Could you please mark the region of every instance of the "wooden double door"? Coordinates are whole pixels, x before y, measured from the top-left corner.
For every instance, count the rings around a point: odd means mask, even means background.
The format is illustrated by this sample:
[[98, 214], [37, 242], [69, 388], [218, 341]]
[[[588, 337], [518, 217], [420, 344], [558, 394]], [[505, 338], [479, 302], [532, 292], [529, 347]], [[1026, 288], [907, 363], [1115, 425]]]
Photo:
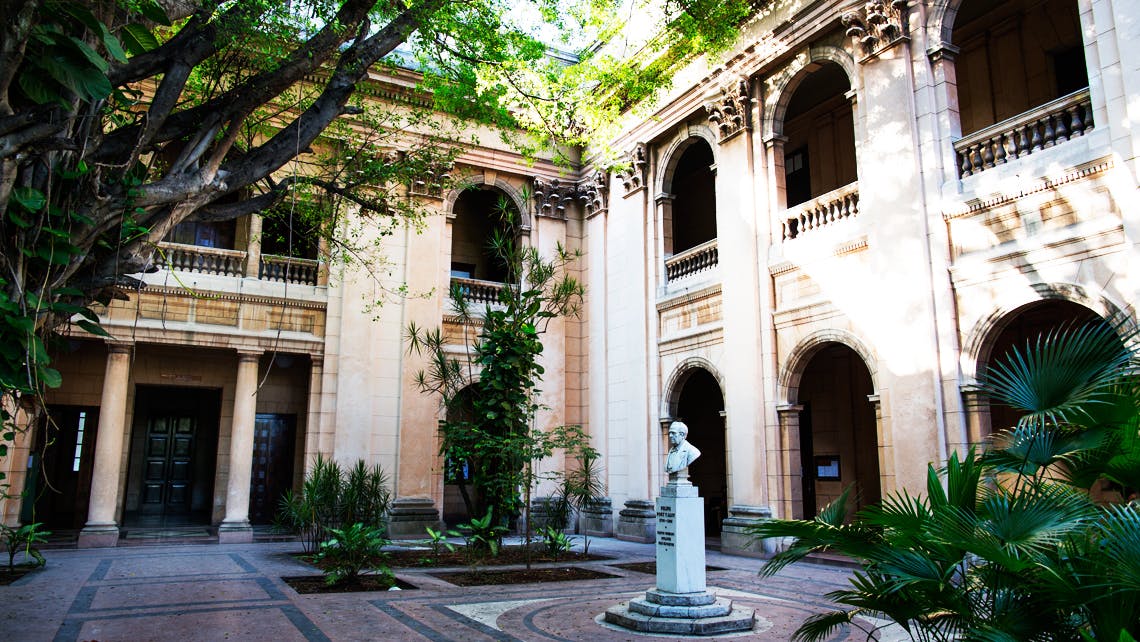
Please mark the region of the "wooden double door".
[[139, 385], [136, 390], [135, 418], [132, 431], [131, 460], [124, 518], [125, 526], [169, 526], [183, 524], [210, 524], [216, 468], [218, 431], [221, 403], [221, 391], [217, 389]]

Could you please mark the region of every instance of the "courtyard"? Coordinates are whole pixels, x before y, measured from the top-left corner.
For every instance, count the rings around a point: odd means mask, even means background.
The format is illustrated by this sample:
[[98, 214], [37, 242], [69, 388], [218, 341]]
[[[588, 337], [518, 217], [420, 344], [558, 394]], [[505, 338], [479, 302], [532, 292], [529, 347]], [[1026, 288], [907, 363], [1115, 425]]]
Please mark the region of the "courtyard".
[[[259, 640], [292, 641], [389, 640], [480, 641], [679, 639], [665, 636], [643, 636], [600, 623], [597, 618], [606, 608], [638, 596], [654, 585], [654, 576], [618, 566], [654, 560], [654, 545], [592, 537], [590, 552], [610, 559], [575, 564], [609, 574], [612, 578], [569, 582], [461, 588], [433, 576], [439, 569], [397, 569], [397, 578], [417, 588], [400, 591], [299, 595], [284, 582], [282, 577], [317, 574], [317, 570], [293, 557], [301, 549], [298, 542], [206, 545], [181, 544], [47, 551], [48, 566], [0, 589], [0, 638], [11, 642], [64, 641], [180, 641]], [[772, 579], [760, 580], [756, 575], [764, 560], [725, 555], [709, 550], [706, 557], [710, 570], [707, 577], [711, 591], [757, 611], [753, 632], [723, 636], [751, 640], [788, 640], [805, 617], [829, 609], [825, 594], [846, 584], [848, 569], [830, 565], [800, 562]], [[866, 633], [849, 629], [834, 640], [866, 640]]]

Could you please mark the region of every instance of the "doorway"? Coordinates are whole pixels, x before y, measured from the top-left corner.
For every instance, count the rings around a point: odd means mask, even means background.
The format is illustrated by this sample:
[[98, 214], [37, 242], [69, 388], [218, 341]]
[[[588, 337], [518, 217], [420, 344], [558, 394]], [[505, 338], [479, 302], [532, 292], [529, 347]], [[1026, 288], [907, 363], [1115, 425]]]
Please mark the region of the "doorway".
[[50, 405], [36, 433], [35, 449], [29, 459], [29, 480], [27, 491], [31, 501], [25, 501], [25, 507], [34, 507], [30, 513], [21, 517], [24, 523], [41, 522], [51, 530], [82, 528], [87, 517], [99, 407]]
[[251, 476], [249, 519], [252, 524], [272, 524], [281, 499], [292, 487], [296, 422], [296, 414], [256, 414], [253, 458]]
[[839, 343], [830, 343], [821, 348], [810, 360], [803, 373], [798, 392], [799, 403], [803, 406], [800, 416], [800, 443], [803, 471], [803, 502], [795, 517], [811, 520], [824, 507], [839, 497], [846, 487], [854, 486], [849, 513], [879, 501], [882, 495], [878, 456], [879, 443], [877, 422], [874, 407], [868, 397], [874, 394], [874, 385], [869, 370], [860, 355], [849, 347]]
[[210, 524], [221, 397], [221, 390], [137, 385], [124, 522], [124, 526], [151, 527]]
[[719, 383], [711, 373], [701, 368], [693, 368], [682, 384], [677, 403], [676, 416], [689, 427], [688, 441], [700, 451], [701, 455], [689, 468], [690, 482], [699, 488], [700, 496], [705, 499], [705, 536], [716, 537], [720, 535], [723, 521], [728, 515], [727, 464], [724, 411], [724, 400]]

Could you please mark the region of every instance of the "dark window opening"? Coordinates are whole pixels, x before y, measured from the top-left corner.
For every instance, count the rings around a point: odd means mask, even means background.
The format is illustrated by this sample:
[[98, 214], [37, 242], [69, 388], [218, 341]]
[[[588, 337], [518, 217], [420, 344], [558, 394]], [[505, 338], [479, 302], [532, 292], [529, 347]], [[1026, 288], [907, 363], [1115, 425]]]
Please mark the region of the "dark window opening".
[[265, 213], [262, 221], [261, 250], [262, 255], [283, 256], [316, 260], [318, 256], [318, 236], [312, 225], [300, 214], [287, 211], [274, 211]]
[[1057, 90], [1056, 91], [1057, 97], [1064, 96], [1088, 87], [1088, 79], [1083, 47], [1079, 45], [1052, 52], [1050, 56]]
[[804, 202], [810, 199], [812, 195], [810, 169], [808, 159], [808, 147], [801, 147], [785, 155], [785, 182], [787, 205], [790, 207]]

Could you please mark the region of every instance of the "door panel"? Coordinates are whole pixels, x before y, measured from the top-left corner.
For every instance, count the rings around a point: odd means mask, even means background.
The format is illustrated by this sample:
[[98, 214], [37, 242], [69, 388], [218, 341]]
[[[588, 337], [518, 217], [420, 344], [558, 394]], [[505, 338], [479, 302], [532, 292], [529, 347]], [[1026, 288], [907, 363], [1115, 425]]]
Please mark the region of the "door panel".
[[292, 487], [296, 416], [283, 414], [258, 414], [256, 418], [254, 448], [251, 476], [250, 497], [250, 519], [252, 523], [261, 524], [272, 523], [280, 498]]
[[144, 476], [140, 512], [147, 514], [181, 514], [189, 511], [192, 480], [195, 418], [183, 415], [152, 415], [149, 420], [145, 452]]

